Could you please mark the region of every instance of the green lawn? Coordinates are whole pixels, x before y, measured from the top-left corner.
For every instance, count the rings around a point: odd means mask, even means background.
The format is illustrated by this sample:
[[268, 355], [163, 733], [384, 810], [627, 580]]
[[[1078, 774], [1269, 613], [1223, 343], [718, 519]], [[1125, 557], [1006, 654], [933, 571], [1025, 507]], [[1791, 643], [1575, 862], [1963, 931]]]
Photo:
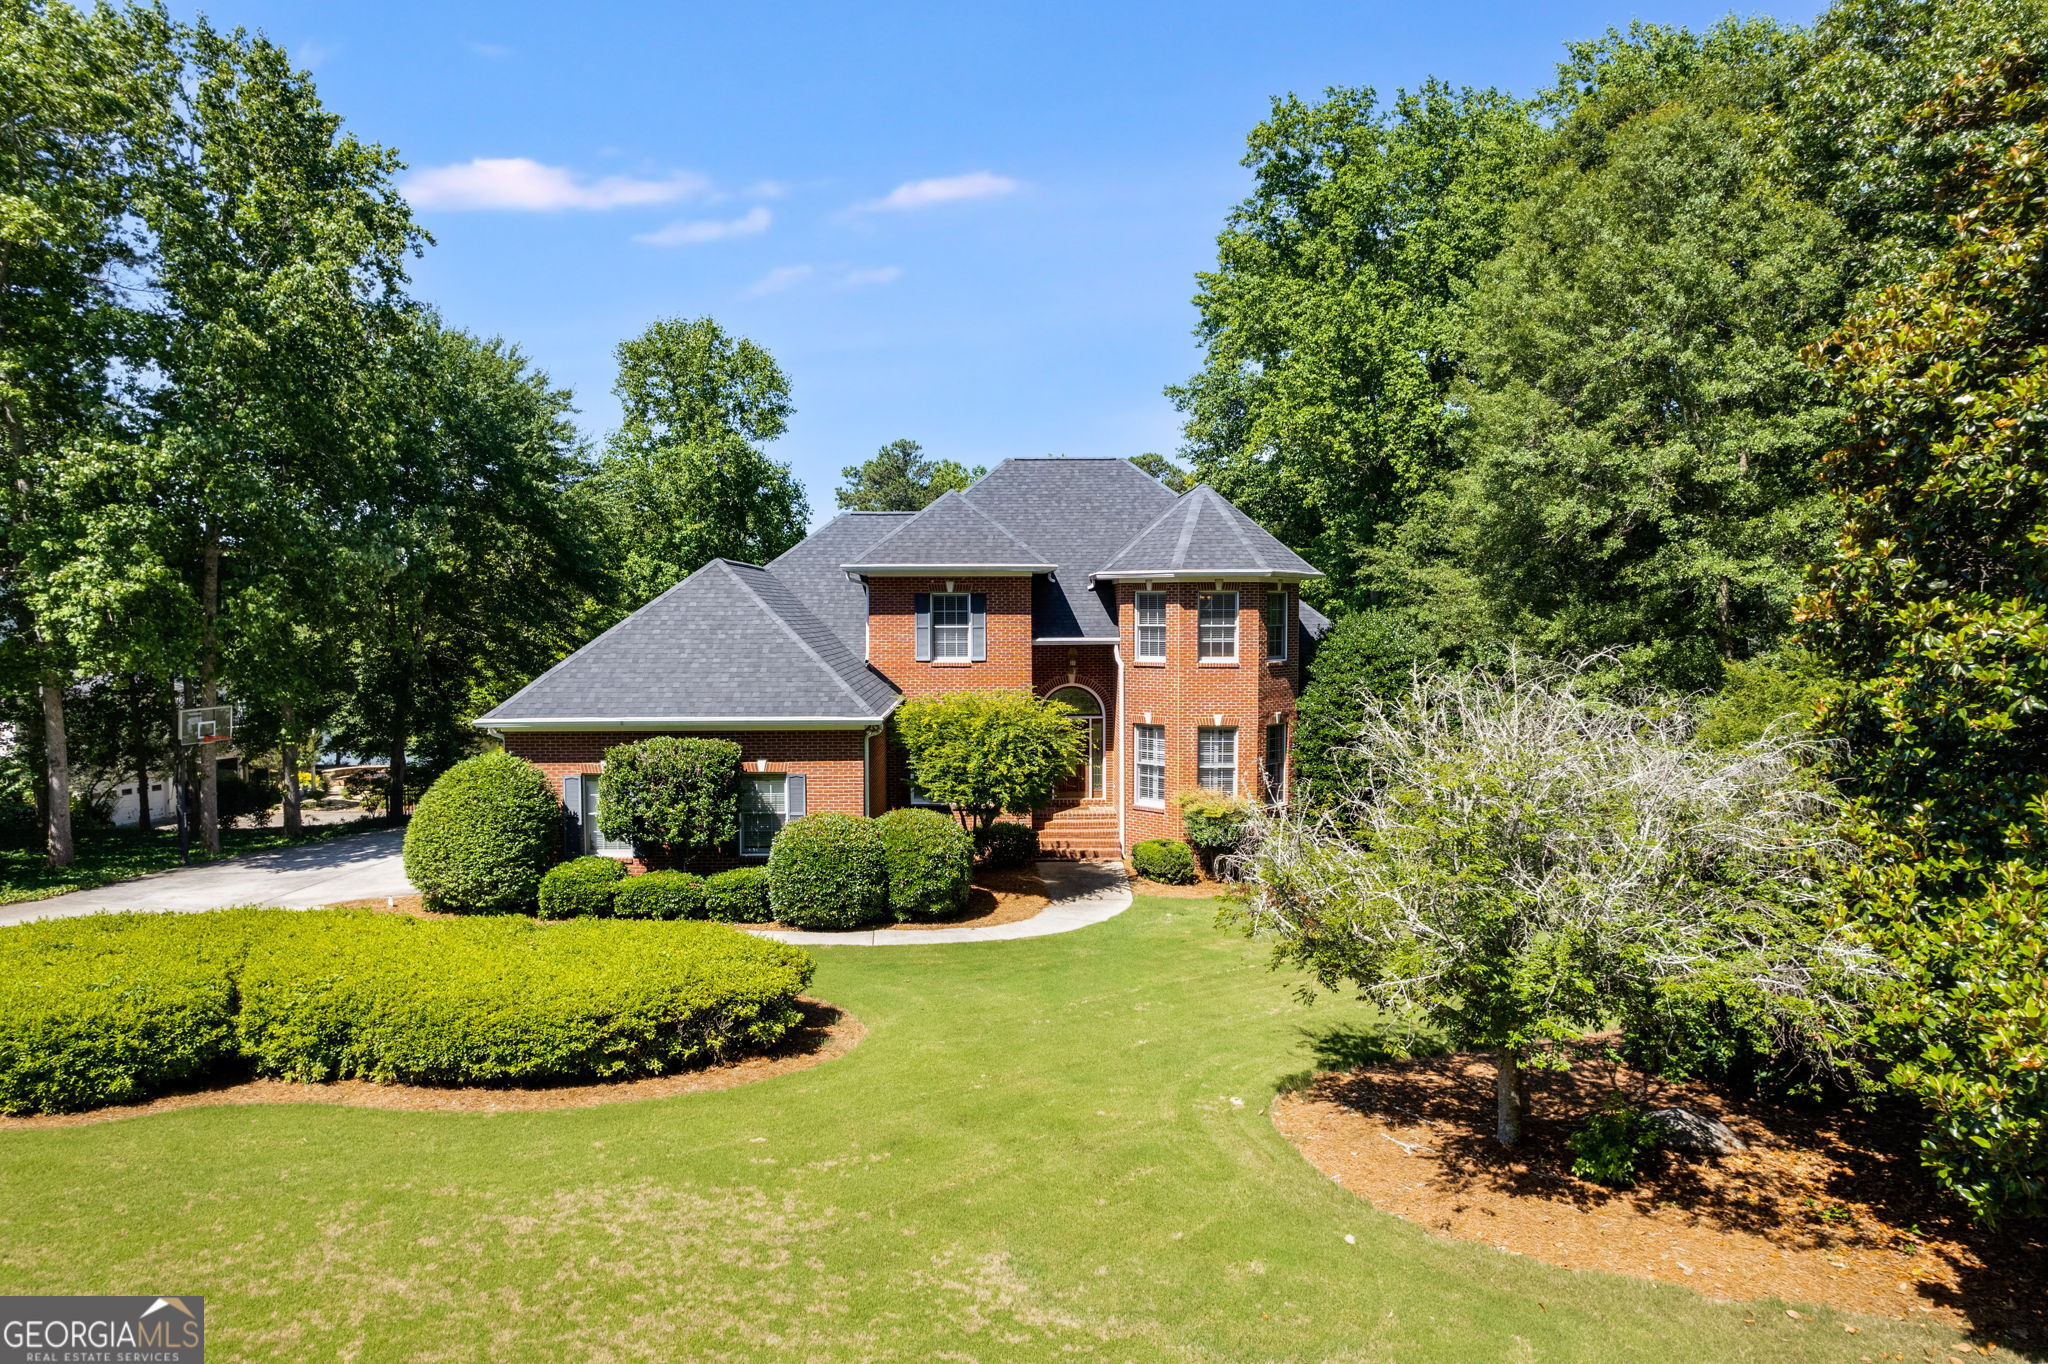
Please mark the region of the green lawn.
[[1010, 943], [821, 951], [815, 993], [851, 1009], [871, 1030], [863, 1046], [820, 1067], [733, 1090], [601, 1108], [501, 1115], [420, 1114], [311, 1106], [200, 1109], [80, 1128], [0, 1133], [0, 1292], [205, 1294], [219, 1360], [1034, 1360], [1858, 1360], [1895, 1351], [1917, 1360], [1948, 1336], [1825, 1312], [1795, 1322], [1779, 1304], [1719, 1305], [1675, 1287], [1555, 1270], [1483, 1247], [1442, 1242], [1349, 1196], [1301, 1161], [1263, 1113], [1279, 1078], [1312, 1064], [1315, 1036], [1362, 1022], [1355, 1004], [1300, 1005], [1255, 947], [1214, 927], [1208, 901], [1144, 899], [1114, 921], [1069, 935]]
[[[43, 899], [81, 889], [92, 888], [181, 865], [176, 831], [155, 830], [145, 836], [129, 830], [81, 832], [73, 864], [61, 869], [48, 868], [42, 848], [0, 848], [0, 905]], [[330, 838], [388, 826], [368, 820], [309, 826], [297, 840], [288, 837], [280, 827], [223, 829], [222, 856], [230, 857], [281, 846]], [[195, 850], [194, 863], [207, 860], [201, 851]]]

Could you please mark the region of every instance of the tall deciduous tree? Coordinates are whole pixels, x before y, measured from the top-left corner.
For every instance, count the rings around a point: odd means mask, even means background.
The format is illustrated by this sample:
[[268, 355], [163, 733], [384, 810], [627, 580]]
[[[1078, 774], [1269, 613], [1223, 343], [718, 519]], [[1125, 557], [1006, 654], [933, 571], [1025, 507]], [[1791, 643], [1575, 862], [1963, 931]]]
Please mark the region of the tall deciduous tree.
[[1936, 267], [1913, 283], [1882, 290], [1815, 355], [1854, 406], [1856, 439], [1828, 459], [1825, 472], [1848, 517], [1838, 549], [1804, 608], [1809, 639], [1850, 679], [1824, 714], [1825, 728], [1841, 739], [1836, 772], [1856, 799], [1868, 865], [1850, 871], [1851, 908], [1904, 975], [1877, 1033], [1899, 1083], [1925, 1101], [1935, 1116], [1926, 1158], [1946, 1183], [1984, 1217], [2037, 1213], [2048, 1205], [2048, 711], [2048, 341], [2048, 82], [2040, 49], [2013, 45], [1911, 120], [1916, 142], [1963, 149], [1950, 173], [1953, 242]]
[[1320, 103], [1281, 98], [1251, 135], [1245, 163], [1257, 177], [1254, 193], [1234, 210], [1218, 244], [1218, 267], [1200, 276], [1198, 333], [1207, 351], [1203, 370], [1170, 394], [1186, 416], [1185, 449], [1197, 477], [1218, 488], [1329, 574], [1325, 591], [1338, 602], [1363, 602], [1371, 593], [1359, 563], [1384, 524], [1402, 520], [1417, 495], [1458, 460], [1453, 441], [1462, 415], [1449, 396], [1463, 370], [1467, 341], [1460, 296], [1479, 266], [1500, 250], [1511, 206], [1521, 197], [1537, 128], [1526, 106], [1497, 92], [1455, 89], [1433, 80], [1382, 110], [1370, 89], [1332, 89]]
[[760, 447], [784, 432], [790, 411], [787, 379], [766, 350], [747, 338], [734, 338], [709, 318], [662, 320], [617, 347], [619, 374], [615, 389], [625, 414], [588, 491], [610, 521], [618, 570], [629, 607], [642, 604], [717, 556], [766, 563], [802, 539], [809, 512], [806, 496], [788, 466], [770, 459]]
[[962, 491], [987, 472], [984, 466], [969, 468], [951, 460], [926, 458], [918, 442], [903, 439], [890, 442], [863, 464], [842, 467], [841, 476], [846, 484], [834, 494], [840, 509], [859, 511], [918, 511], [947, 491]]

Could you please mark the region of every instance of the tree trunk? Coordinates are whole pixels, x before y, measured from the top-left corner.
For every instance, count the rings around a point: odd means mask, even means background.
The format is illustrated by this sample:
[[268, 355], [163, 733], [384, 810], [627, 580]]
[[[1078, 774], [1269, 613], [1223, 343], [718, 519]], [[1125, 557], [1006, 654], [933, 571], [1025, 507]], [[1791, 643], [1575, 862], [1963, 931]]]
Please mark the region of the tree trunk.
[[301, 795], [297, 774], [298, 768], [298, 753], [295, 741], [295, 707], [288, 701], [283, 708], [283, 735], [280, 754], [284, 770], [282, 822], [287, 837], [298, 838], [302, 832]]
[[[204, 549], [202, 591], [203, 631], [201, 658], [200, 706], [211, 707], [218, 705], [217, 651], [217, 624], [221, 549], [218, 543], [210, 540]], [[200, 744], [197, 751], [199, 820], [202, 843], [209, 856], [218, 857], [221, 851], [218, 772], [216, 755], [211, 744]]]
[[1518, 1050], [1508, 1047], [1501, 1047], [1496, 1050], [1496, 1078], [1497, 1140], [1504, 1148], [1518, 1145], [1522, 1137], [1524, 1112], [1526, 1102], [1522, 1085], [1521, 1060]]
[[387, 818], [394, 824], [403, 822], [405, 807], [406, 752], [409, 737], [410, 668], [401, 675], [393, 697], [387, 788]]
[[60, 677], [54, 672], [44, 672], [40, 687], [45, 761], [46, 845], [47, 864], [54, 869], [68, 866], [76, 856], [72, 825], [63, 687]]
[[133, 710], [134, 740], [130, 755], [136, 780], [137, 798], [137, 827], [140, 834], [147, 836], [152, 828], [150, 792], [150, 771], [148, 738], [150, 719], [146, 697], [142, 685], [138, 682], [131, 685], [130, 697]]

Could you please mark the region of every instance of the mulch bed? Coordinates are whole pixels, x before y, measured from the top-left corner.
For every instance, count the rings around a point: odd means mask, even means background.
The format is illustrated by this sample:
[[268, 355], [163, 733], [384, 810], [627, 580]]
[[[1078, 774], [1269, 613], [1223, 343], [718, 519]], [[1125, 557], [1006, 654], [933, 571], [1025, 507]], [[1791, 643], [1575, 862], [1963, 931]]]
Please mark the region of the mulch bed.
[[[1493, 1073], [1487, 1059], [1463, 1055], [1381, 1063], [1340, 1075], [1325, 1075], [1274, 1103], [1274, 1123], [1318, 1169], [1381, 1209], [1453, 1238], [1481, 1242], [1561, 1266], [1653, 1278], [1728, 1300], [1776, 1298], [1907, 1320], [1947, 1322], [2025, 1351], [2048, 1347], [2048, 1224], [1975, 1229], [1919, 1167], [1915, 1115], [1900, 1108], [1866, 1113], [1844, 1107], [1779, 1104], [1705, 1084], [1657, 1082], [1613, 1061], [1531, 1075], [1532, 1113], [1522, 1148], [1506, 1152], [1493, 1139]], [[1567, 1137], [1616, 1085], [1652, 1106], [1681, 1105], [1717, 1117], [1744, 1139], [1750, 1149], [1721, 1159], [1653, 1151], [1637, 1188], [1613, 1190], [1572, 1176]]]
[[1229, 893], [1237, 883], [1216, 880], [1200, 874], [1197, 882], [1185, 886], [1158, 882], [1140, 876], [1130, 864], [1124, 863], [1134, 894], [1172, 898], [1215, 898]]
[[493, 1113], [596, 1106], [613, 1103], [664, 1098], [730, 1088], [812, 1067], [847, 1052], [864, 1038], [866, 1029], [856, 1019], [824, 1001], [798, 997], [806, 1019], [772, 1051], [759, 1055], [650, 1078], [592, 1083], [575, 1082], [527, 1087], [434, 1087], [352, 1080], [307, 1085], [263, 1078], [231, 1081], [138, 1104], [106, 1107], [79, 1113], [0, 1118], [0, 1131], [85, 1125], [189, 1108], [257, 1104], [324, 1104], [415, 1111]]

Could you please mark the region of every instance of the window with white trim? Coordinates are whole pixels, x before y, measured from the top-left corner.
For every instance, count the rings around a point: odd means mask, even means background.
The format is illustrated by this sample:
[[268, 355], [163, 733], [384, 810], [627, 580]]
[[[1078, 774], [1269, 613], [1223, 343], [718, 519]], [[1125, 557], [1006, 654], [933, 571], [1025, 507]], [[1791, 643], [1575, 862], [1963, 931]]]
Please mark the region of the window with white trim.
[[633, 844], [627, 840], [616, 840], [605, 837], [600, 828], [600, 808], [601, 774], [596, 772], [583, 774], [581, 787], [583, 850], [586, 855], [597, 855], [631, 859], [635, 852]]
[[1135, 725], [1133, 746], [1135, 786], [1135, 800], [1139, 804], [1164, 808], [1166, 786], [1164, 727], [1155, 725]]
[[1198, 660], [1235, 660], [1238, 652], [1238, 624], [1239, 594], [1235, 592], [1201, 593], [1198, 598]]
[[1266, 639], [1266, 656], [1269, 661], [1285, 661], [1288, 656], [1290, 597], [1284, 590], [1274, 589], [1267, 592], [1264, 599], [1263, 608]]
[[1265, 725], [1265, 744], [1263, 773], [1266, 799], [1277, 802], [1284, 798], [1288, 727], [1284, 720]]
[[1163, 592], [1138, 592], [1134, 597], [1135, 631], [1135, 656], [1138, 661], [1163, 662], [1167, 657], [1167, 594]]
[[971, 634], [972, 618], [970, 593], [936, 593], [931, 596], [931, 625], [932, 657], [936, 660], [969, 660], [971, 656]]
[[1233, 728], [1219, 728], [1203, 727], [1197, 732], [1197, 784], [1205, 789], [1235, 794], [1237, 787], [1237, 730]]
[[740, 830], [739, 851], [743, 857], [764, 857], [768, 855], [773, 839], [783, 826], [787, 815], [787, 778], [785, 774], [743, 775], [740, 788]]

